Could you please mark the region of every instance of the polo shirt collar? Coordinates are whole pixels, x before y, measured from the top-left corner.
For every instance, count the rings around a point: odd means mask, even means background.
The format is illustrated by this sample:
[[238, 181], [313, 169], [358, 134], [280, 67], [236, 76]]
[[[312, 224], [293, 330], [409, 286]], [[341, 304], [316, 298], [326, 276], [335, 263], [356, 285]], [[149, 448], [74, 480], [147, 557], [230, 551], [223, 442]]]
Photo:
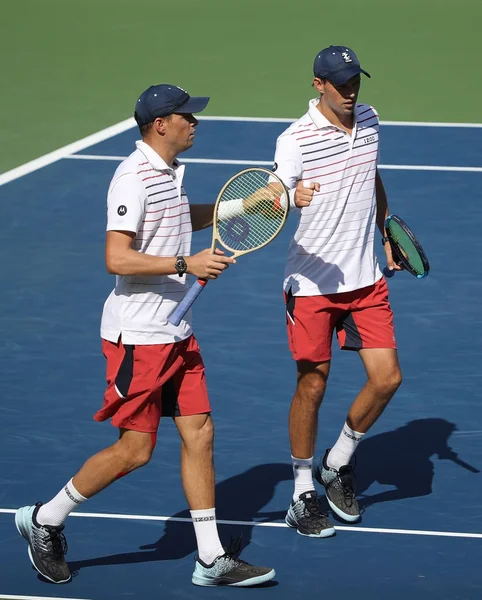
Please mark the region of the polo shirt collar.
[[169, 166], [153, 148], [143, 141], [139, 140], [140, 141], [136, 141], [136, 145], [137, 149], [141, 151], [144, 155], [148, 161], [155, 170], [172, 172], [177, 170], [181, 166], [179, 162], [175, 158], [173, 165]]
[[[309, 101], [309, 108], [308, 113], [313, 122], [318, 129], [331, 128], [340, 129], [332, 123], [318, 110], [317, 106], [319, 102], [319, 98], [315, 98]], [[354, 118], [355, 124], [358, 120], [358, 106], [359, 105], [355, 104], [354, 112], [355, 120]]]

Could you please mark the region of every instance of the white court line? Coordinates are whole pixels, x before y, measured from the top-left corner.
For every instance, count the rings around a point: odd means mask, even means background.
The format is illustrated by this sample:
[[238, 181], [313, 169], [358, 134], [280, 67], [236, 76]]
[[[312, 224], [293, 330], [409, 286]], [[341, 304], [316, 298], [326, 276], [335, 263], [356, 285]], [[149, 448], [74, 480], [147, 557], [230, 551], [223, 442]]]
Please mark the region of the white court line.
[[[112, 126], [67, 145], [17, 167], [0, 175], [0, 186], [15, 180], [26, 175], [51, 164], [74, 153], [111, 138], [136, 126], [134, 118], [131, 117]], [[482, 123], [453, 123], [431, 122], [389, 121], [381, 121], [381, 124], [390, 126], [433, 127], [476, 128], [482, 128]], [[267, 122], [290, 123], [297, 119], [287, 118], [279, 118], [215, 116], [199, 116], [200, 120], [251, 122]]]
[[26, 175], [51, 164], [73, 153], [78, 152], [93, 145], [106, 140], [126, 131], [134, 126], [135, 122], [133, 118], [129, 118], [112, 126], [74, 142], [11, 170], [0, 175], [0, 186], [10, 182]]
[[[482, 539], [482, 533], [473, 533], [434, 531], [376, 528], [350, 526], [340, 526], [336, 525], [335, 530], [365, 533], [383, 533], [388, 534], [411, 535], [443, 537], [470, 538]], [[190, 518], [144, 515], [101, 513], [84, 513], [72, 512], [70, 517], [93, 518], [115, 519], [132, 520], [165, 521], [192, 523]], [[226, 520], [218, 519], [217, 524], [257, 527], [287, 528], [288, 527], [285, 523], [277, 522], [265, 522]], [[0, 509], [0, 513], [9, 514], [15, 514], [16, 509]]]
[[0, 600], [84, 600], [82, 599], [68, 598], [64, 597], [62, 598], [42, 596], [33, 596], [11, 595], [6, 595], [0, 594]]
[[[467, 172], [482, 172], [482, 167], [437, 166], [423, 165], [382, 165], [378, 168], [389, 170], [407, 170], [430, 171]], [[272, 166], [274, 161], [239, 160], [221, 159], [189, 158], [180, 158], [181, 162], [185, 163], [206, 164], [231, 165], [245, 165]], [[125, 156], [99, 155], [76, 154], [78, 155], [63, 156], [66, 159], [82, 160], [113, 161], [121, 161], [128, 157]]]

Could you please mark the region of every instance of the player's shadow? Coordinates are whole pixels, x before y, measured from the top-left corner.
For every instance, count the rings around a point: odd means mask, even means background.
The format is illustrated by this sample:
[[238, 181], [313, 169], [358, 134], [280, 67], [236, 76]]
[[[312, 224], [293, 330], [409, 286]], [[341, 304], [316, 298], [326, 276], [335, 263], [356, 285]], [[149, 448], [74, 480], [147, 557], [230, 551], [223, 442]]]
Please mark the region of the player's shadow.
[[[273, 497], [277, 484], [292, 478], [292, 469], [289, 463], [275, 463], [256, 466], [241, 474], [232, 477], [216, 485], [216, 515], [218, 520], [232, 520], [250, 522], [257, 520], [261, 522], [271, 520], [272, 513], [264, 513], [260, 511]], [[140, 551], [115, 554], [79, 561], [68, 562], [71, 570], [76, 575], [81, 569], [98, 566], [130, 564], [180, 559], [189, 555], [196, 551], [196, 541], [189, 511], [185, 510], [172, 516], [173, 519], [186, 519], [186, 523], [168, 519], [161, 527], [162, 533], [157, 541], [140, 547]], [[230, 542], [230, 538], [241, 537], [241, 550], [250, 543], [253, 525], [219, 524], [220, 539], [226, 547]]]
[[[332, 283], [345, 284], [345, 277], [343, 272], [337, 265], [327, 262], [321, 258], [313, 254], [307, 254], [306, 249], [299, 244], [295, 244], [297, 257], [297, 274], [310, 279], [314, 273], [323, 272], [324, 276], [330, 279]], [[295, 295], [301, 290], [296, 276], [292, 276], [285, 285], [285, 289], [291, 289], [291, 293]]]
[[[442, 460], [448, 460], [473, 473], [480, 473], [478, 469], [460, 460], [449, 444], [449, 438], [456, 429], [456, 425], [441, 418], [425, 418], [414, 420], [395, 430], [372, 436], [367, 436], [358, 447], [356, 455], [356, 487], [360, 505], [362, 509], [377, 503], [408, 498], [425, 496], [431, 494], [435, 468], [431, 458], [435, 457]], [[396, 488], [369, 495], [364, 493], [375, 483]]]
[[[456, 429], [456, 425], [441, 418], [426, 418], [412, 421], [397, 429], [372, 436], [367, 435], [358, 447], [355, 460], [356, 488], [357, 497], [362, 514], [366, 507], [383, 502], [423, 496], [431, 494], [434, 475], [434, 465], [431, 459], [434, 455], [439, 459], [448, 460], [473, 473], [480, 473], [477, 468], [461, 460], [449, 445], [449, 438]], [[329, 513], [331, 519], [341, 522], [329, 507], [324, 494], [320, 493], [320, 505], [323, 512]], [[375, 483], [396, 488], [369, 495], [364, 494]], [[285, 511], [270, 513], [270, 518], [274, 520], [284, 518], [285, 512]]]

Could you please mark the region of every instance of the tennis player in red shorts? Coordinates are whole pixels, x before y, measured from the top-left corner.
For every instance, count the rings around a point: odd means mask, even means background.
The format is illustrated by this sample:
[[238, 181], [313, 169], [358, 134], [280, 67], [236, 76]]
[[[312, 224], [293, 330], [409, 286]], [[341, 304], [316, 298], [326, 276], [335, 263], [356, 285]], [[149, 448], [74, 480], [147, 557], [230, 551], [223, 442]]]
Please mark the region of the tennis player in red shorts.
[[134, 152], [118, 166], [110, 185], [107, 200], [106, 266], [108, 271], [116, 275], [116, 285], [104, 305], [101, 328], [102, 347], [107, 363], [107, 387], [102, 408], [94, 415], [97, 421], [110, 420], [119, 431], [119, 441], [89, 459], [49, 503], [23, 507], [16, 512], [16, 526], [28, 543], [30, 560], [39, 573], [52, 582], [61, 584], [72, 579], [65, 555], [64, 521], [71, 511], [115, 481], [147, 463], [151, 458], [161, 417], [168, 416], [175, 421], [181, 440], [181, 474], [183, 486], [192, 517], [198, 548], [192, 583], [204, 586], [226, 585], [245, 587], [271, 580], [276, 573], [270, 568], [253, 566], [239, 559], [234, 548], [223, 548], [218, 534], [214, 504], [215, 478], [213, 462], [213, 426], [203, 363], [198, 345], [192, 331], [190, 312], [177, 327], [168, 323], [168, 317], [185, 295], [187, 288], [186, 273], [205, 279], [215, 279], [234, 261], [221, 252], [208, 249], [190, 257], [192, 232], [212, 225], [214, 205], [189, 204], [183, 184], [184, 168], [175, 157], [192, 146], [198, 121], [192, 114], [204, 110], [209, 98], [192, 96], [177, 86], [162, 84], [148, 88], [136, 102], [135, 115], [142, 138]]
[[[331, 46], [319, 52], [315, 59], [313, 85], [319, 96], [309, 102], [308, 112], [281, 134], [277, 141], [274, 169], [290, 190], [290, 204], [299, 213], [299, 224], [289, 249], [284, 284], [289, 345], [297, 367], [297, 388], [290, 408], [289, 427], [295, 490], [286, 517], [286, 523], [303, 535], [326, 538], [335, 534], [335, 529], [319, 506], [312, 475], [322, 484], [331, 509], [342, 519], [352, 523], [359, 518], [351, 459], [361, 439], [380, 415], [401, 383], [392, 316], [386, 282], [379, 267], [375, 251], [377, 228], [384, 244], [388, 268], [398, 270], [385, 239], [384, 221], [388, 213], [387, 197], [378, 168], [379, 117], [374, 108], [357, 102], [362, 75], [369, 76], [352, 50], [345, 46]], [[318, 425], [318, 414], [330, 372], [332, 339], [335, 331], [341, 348], [358, 352], [367, 373], [367, 382], [352, 404], [339, 438], [320, 460], [313, 463]]]

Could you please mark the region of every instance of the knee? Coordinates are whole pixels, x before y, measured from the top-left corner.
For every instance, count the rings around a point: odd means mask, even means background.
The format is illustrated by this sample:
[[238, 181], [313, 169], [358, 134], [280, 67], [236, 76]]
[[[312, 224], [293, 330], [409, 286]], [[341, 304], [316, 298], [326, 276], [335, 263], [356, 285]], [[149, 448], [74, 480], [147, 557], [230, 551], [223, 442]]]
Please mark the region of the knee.
[[374, 383], [378, 395], [383, 397], [388, 402], [398, 389], [402, 382], [402, 374], [399, 368], [397, 368], [384, 375], [383, 377], [379, 377]]
[[205, 422], [199, 427], [193, 428], [188, 431], [184, 431], [182, 437], [182, 441], [186, 450], [191, 453], [197, 453], [204, 454], [207, 452], [212, 452], [214, 436], [214, 426], [211, 418], [207, 418]]
[[121, 440], [118, 443], [118, 454], [123, 465], [122, 471], [131, 472], [146, 465], [151, 459], [153, 451], [152, 443], [138, 444], [134, 445], [130, 444], [123, 444]]
[[300, 374], [298, 381], [297, 391], [302, 400], [306, 401], [316, 407], [318, 407], [321, 403], [326, 389], [327, 377], [317, 372], [312, 372], [310, 373]]

